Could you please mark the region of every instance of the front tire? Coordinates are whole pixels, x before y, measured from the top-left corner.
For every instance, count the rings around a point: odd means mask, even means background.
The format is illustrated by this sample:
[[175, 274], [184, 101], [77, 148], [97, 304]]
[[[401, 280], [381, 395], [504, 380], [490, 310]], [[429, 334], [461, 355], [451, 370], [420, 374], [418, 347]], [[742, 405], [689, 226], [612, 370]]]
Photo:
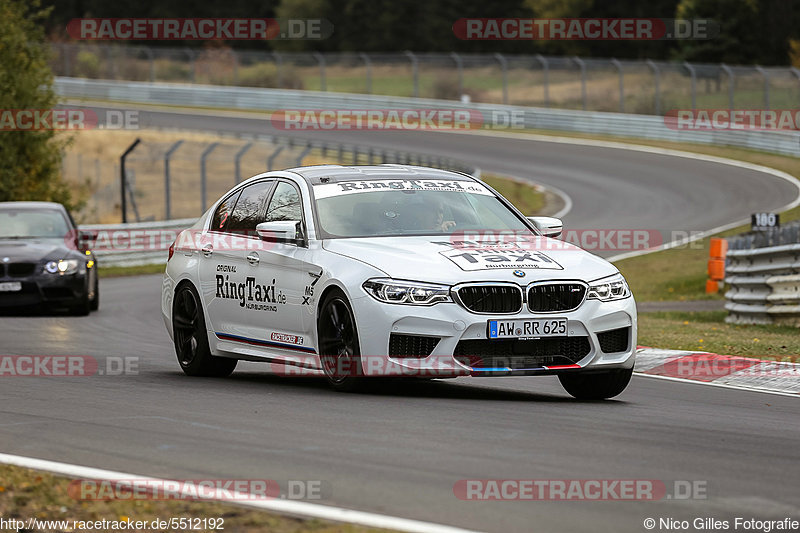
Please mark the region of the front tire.
[[364, 383], [363, 371], [360, 356], [360, 349], [357, 330], [352, 309], [344, 294], [337, 290], [329, 293], [322, 302], [318, 315], [317, 326], [320, 358], [325, 376], [333, 389], [344, 392], [351, 392], [360, 389]]
[[595, 400], [608, 399], [616, 396], [623, 392], [629, 383], [632, 375], [632, 368], [593, 373], [578, 373], [560, 374], [559, 379], [564, 389], [571, 395], [577, 399], [586, 400]]
[[94, 274], [93, 293], [92, 297], [90, 300], [90, 311], [97, 311], [99, 308], [99, 282], [98, 278], [99, 278], [97, 271], [95, 270]]
[[192, 376], [219, 377], [226, 377], [234, 371], [238, 360], [213, 356], [210, 351], [203, 312], [199, 297], [193, 286], [189, 284], [178, 286], [173, 303], [172, 318], [174, 344], [178, 361], [185, 374]]

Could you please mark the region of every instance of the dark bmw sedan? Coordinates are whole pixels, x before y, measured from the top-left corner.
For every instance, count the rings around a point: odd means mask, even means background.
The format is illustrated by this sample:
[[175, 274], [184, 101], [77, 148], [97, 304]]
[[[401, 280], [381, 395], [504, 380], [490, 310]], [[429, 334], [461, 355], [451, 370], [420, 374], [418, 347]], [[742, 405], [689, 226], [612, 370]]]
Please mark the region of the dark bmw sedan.
[[72, 314], [85, 315], [99, 307], [97, 264], [92, 252], [82, 248], [78, 230], [68, 211], [61, 204], [48, 202], [0, 202], [0, 308], [44, 305], [53, 308], [67, 308]]

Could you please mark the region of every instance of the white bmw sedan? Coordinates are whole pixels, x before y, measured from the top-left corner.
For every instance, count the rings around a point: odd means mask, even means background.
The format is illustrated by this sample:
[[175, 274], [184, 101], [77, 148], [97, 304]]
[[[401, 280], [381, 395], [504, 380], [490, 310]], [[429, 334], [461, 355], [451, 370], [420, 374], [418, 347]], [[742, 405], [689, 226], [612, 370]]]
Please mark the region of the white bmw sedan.
[[566, 391], [580, 399], [602, 399], [619, 395], [631, 380], [636, 346], [636, 305], [625, 280], [613, 264], [558, 239], [562, 222], [549, 217], [526, 217], [483, 182], [468, 175], [421, 167], [393, 165], [343, 167], [326, 165], [263, 173], [232, 188], [171, 246], [163, 284], [162, 313], [181, 367], [187, 375], [228, 376], [240, 360], [268, 362], [273, 371], [288, 375], [323, 374], [336, 390], [353, 390], [371, 377], [450, 378], [462, 376], [557, 375]]

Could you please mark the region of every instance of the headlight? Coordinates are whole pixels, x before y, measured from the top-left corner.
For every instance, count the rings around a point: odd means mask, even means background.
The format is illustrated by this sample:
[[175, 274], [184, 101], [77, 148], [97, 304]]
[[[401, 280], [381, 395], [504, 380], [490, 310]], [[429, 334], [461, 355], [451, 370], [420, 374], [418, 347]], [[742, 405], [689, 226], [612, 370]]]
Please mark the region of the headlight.
[[79, 267], [79, 261], [75, 259], [63, 260], [64, 259], [56, 261], [50, 261], [45, 264], [45, 271], [52, 274], [71, 274], [77, 271]]
[[431, 305], [442, 302], [451, 302], [449, 286], [416, 282], [400, 281], [389, 279], [373, 279], [365, 281], [362, 286], [366, 292], [379, 301], [387, 303], [414, 305]]
[[588, 292], [587, 299], [596, 299], [602, 301], [610, 301], [623, 299], [631, 296], [631, 292], [627, 284], [622, 275], [618, 274], [590, 283]]

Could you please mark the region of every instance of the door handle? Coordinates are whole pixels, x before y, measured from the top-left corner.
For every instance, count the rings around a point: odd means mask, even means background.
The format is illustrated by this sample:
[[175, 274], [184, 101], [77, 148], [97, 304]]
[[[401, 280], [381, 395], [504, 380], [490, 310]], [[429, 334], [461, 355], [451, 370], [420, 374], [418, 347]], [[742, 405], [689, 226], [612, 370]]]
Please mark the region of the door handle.
[[248, 262], [252, 265], [255, 265], [259, 263], [260, 259], [257, 253], [253, 252], [249, 254], [248, 254], [246, 258]]
[[201, 249], [203, 256], [208, 257], [212, 256], [213, 250], [213, 246], [210, 244], [204, 244]]

